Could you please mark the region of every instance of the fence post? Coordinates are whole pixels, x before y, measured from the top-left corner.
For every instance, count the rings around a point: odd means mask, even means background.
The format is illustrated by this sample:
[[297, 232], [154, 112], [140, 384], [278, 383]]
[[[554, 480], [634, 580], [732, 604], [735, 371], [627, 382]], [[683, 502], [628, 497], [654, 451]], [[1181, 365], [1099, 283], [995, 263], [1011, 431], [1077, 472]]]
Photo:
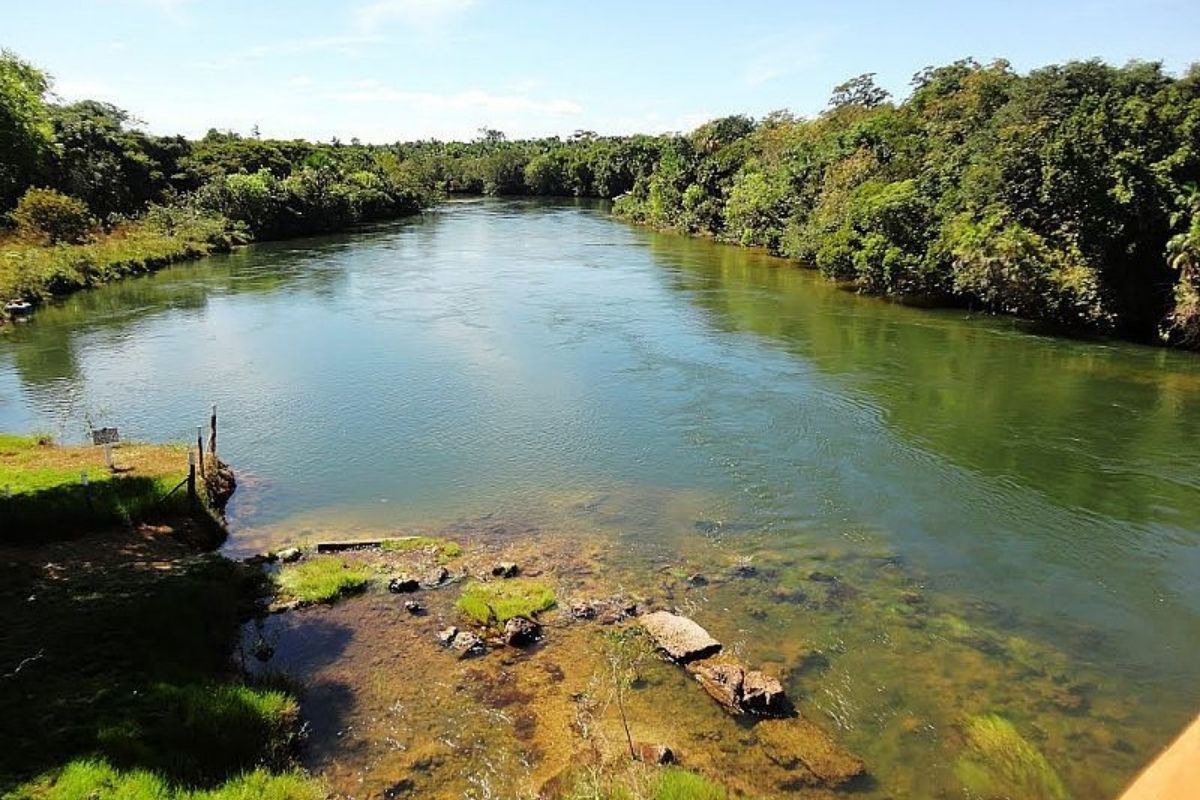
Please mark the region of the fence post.
[[212, 406], [210, 421], [210, 431], [209, 446], [210, 456], [213, 462], [214, 470], [219, 469], [219, 462], [217, 452], [217, 407], [215, 403]]
[[204, 474], [204, 449], [202, 431], [202, 426], [196, 426], [197, 434], [197, 447], [199, 470], [202, 477]]
[[196, 500], [196, 453], [189, 448], [188, 461], [188, 468], [187, 489], [189, 502], [194, 504]]

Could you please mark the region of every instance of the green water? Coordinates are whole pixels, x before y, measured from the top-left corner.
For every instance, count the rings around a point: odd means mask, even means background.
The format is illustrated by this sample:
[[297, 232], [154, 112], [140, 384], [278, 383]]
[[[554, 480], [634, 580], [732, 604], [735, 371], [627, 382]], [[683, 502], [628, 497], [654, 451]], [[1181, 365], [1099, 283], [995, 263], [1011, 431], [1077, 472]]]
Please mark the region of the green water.
[[[824, 678], [847, 688], [812, 688], [812, 705], [874, 764], [878, 794], [953, 795], [954, 720], [989, 710], [1019, 719], [1078, 798], [1113, 792], [1200, 707], [1200, 357], [1116, 343], [1071, 341], [1035, 335], [1013, 321], [899, 307], [837, 290], [812, 274], [757, 253], [625, 226], [593, 206], [480, 201], [449, 204], [422, 217], [339, 237], [265, 245], [73, 296], [0, 337], [0, 430], [49, 431], [78, 440], [89, 423], [119, 425], [125, 438], [193, 438], [212, 401], [222, 410], [221, 452], [244, 479], [230, 511], [235, 555], [308, 532], [354, 527], [391, 527], [539, 513], [541, 537], [581, 520], [571, 512], [584, 498], [604, 512], [596, 534], [611, 537], [631, 564], [786, 554], [856, 554], [904, 569], [904, 581], [926, 589], [945, 613], [926, 630], [953, 632], [977, 624], [996, 637], [1053, 649], [1056, 667], [1046, 680], [1086, 684], [1092, 703], [1069, 713], [1021, 706], [1013, 672], [985, 671], [1014, 652], [959, 662], [950, 634], [884, 655], [877, 642], [891, 590], [871, 591], [877, 568], [843, 568], [862, 585], [861, 607], [835, 623], [843, 647]], [[812, 614], [780, 605], [762, 622], [739, 623], [751, 645], [786, 636], [814, 639]], [[881, 718], [878, 698], [898, 717], [905, 708], [942, 730], [912, 743]], [[932, 666], [947, 671], [941, 683], [926, 679]]]

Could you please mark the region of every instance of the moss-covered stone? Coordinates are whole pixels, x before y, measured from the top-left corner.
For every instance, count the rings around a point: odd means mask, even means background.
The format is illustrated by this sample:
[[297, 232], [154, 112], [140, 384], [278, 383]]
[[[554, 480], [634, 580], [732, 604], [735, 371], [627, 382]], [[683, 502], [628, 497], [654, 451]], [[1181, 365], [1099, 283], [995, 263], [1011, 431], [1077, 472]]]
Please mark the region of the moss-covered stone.
[[970, 719], [965, 727], [968, 749], [956, 760], [955, 771], [959, 779], [972, 796], [990, 800], [1019, 797], [1038, 798], [1042, 800], [1064, 800], [1067, 795], [1062, 781], [1042, 753], [1019, 733], [1011, 722], [995, 714], [989, 714]]

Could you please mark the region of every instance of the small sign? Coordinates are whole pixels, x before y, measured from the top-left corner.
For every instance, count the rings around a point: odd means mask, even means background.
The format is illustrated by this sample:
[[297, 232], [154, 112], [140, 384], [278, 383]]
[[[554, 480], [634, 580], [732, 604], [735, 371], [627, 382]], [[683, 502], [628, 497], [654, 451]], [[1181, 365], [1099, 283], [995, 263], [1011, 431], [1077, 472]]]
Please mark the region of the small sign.
[[119, 443], [120, 439], [118, 427], [106, 427], [105, 428], [95, 429], [92, 430], [93, 445], [102, 445]]

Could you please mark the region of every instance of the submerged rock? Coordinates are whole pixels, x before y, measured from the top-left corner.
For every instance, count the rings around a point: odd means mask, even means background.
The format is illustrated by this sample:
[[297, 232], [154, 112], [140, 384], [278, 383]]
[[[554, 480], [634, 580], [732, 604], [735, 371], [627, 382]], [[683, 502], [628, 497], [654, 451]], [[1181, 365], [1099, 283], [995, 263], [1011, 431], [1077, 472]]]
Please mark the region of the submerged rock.
[[787, 790], [821, 786], [838, 787], [865, 773], [865, 765], [861, 758], [840, 748], [825, 732], [807, 720], [797, 718], [785, 720], [769, 720], [758, 723], [753, 730], [759, 748], [769, 760], [786, 771], [786, 775], [777, 781], [779, 788]]
[[705, 630], [691, 619], [664, 611], [659, 611], [642, 616], [639, 621], [663, 651], [674, 661], [684, 663], [714, 655], [721, 650], [722, 645]]
[[638, 760], [648, 764], [665, 765], [676, 763], [675, 755], [671, 748], [665, 745], [642, 742], [637, 742], [634, 747]]
[[595, 620], [604, 625], [616, 624], [629, 618], [637, 616], [639, 611], [637, 603], [616, 598], [580, 601], [571, 605], [570, 612], [572, 618], [580, 620]]
[[759, 574], [757, 568], [747, 560], [743, 560], [734, 565], [730, 570], [730, 574], [735, 578], [751, 578], [755, 577]]
[[524, 647], [534, 643], [541, 638], [542, 632], [541, 626], [529, 619], [522, 617], [514, 617], [506, 622], [504, 629], [504, 641], [508, 646]]
[[597, 611], [593, 603], [580, 601], [573, 604], [570, 609], [570, 614], [573, 619], [588, 620], [594, 619], [597, 615]]
[[391, 578], [387, 585], [388, 590], [393, 593], [409, 593], [417, 591], [420, 587], [420, 582], [416, 579], [406, 574]]
[[507, 578], [511, 578], [517, 576], [520, 571], [518, 565], [512, 562], [499, 562], [492, 568], [491, 573], [494, 577]]

